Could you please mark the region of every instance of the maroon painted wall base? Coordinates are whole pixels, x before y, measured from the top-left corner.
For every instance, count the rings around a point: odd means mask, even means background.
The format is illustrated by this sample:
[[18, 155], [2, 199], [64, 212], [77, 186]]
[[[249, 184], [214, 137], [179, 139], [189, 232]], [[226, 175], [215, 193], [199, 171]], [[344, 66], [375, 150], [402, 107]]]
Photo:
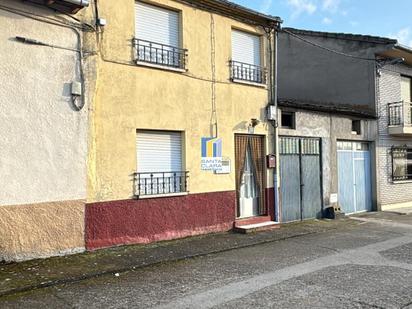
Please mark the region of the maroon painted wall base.
[[85, 233], [86, 249], [91, 250], [118, 245], [147, 243], [164, 240], [168, 240], [207, 233], [227, 231], [232, 229], [235, 220], [236, 196], [235, 190], [234, 191], [220, 192], [196, 194], [190, 194], [186, 196], [133, 200], [127, 200], [92, 203], [86, 205], [85, 226]]

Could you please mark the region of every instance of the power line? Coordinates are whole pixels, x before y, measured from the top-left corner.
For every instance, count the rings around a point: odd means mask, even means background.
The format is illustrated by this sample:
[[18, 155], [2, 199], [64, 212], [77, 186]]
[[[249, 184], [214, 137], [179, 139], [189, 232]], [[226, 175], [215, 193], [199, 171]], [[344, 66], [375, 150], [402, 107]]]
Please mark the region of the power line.
[[327, 51], [338, 55], [354, 59], [362, 60], [367, 61], [372, 61], [376, 62], [376, 60], [375, 58], [371, 58], [363, 57], [356, 56], [338, 51], [332, 49], [313, 42], [302, 37], [296, 34], [285, 29], [280, 30], [304, 42], [313, 46]]
[[211, 18], [211, 22], [210, 26], [211, 36], [210, 38], [211, 42], [211, 65], [212, 71], [211, 94], [212, 111], [211, 116], [211, 125], [214, 126], [214, 129], [216, 131], [211, 133], [215, 133], [214, 137], [218, 137], [218, 126], [216, 102], [216, 58], [216, 50], [215, 29], [215, 25], [213, 13], [210, 14]]

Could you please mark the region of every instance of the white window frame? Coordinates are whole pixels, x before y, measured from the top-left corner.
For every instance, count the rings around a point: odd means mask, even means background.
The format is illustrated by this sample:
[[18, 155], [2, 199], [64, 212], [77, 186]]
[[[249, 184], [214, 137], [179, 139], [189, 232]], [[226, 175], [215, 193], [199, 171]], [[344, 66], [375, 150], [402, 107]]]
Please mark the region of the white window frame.
[[[181, 11], [172, 8], [160, 6], [142, 1], [135, 1], [135, 40], [134, 38], [135, 56], [136, 64], [151, 67], [179, 72], [185, 72], [186, 68], [187, 50], [182, 48], [182, 22]], [[158, 10], [159, 18], [165, 18], [161, 12], [170, 14], [166, 19], [170, 18], [177, 25], [171, 28], [175, 34], [173, 36], [172, 43], [169, 39], [165, 40], [157, 40], [158, 37], [166, 37], [166, 34], [161, 32], [158, 36], [156, 35], [156, 30], [152, 33], [145, 27], [145, 23], [139, 23], [139, 10], [144, 8], [147, 9], [146, 13], [151, 10], [155, 11]], [[163, 28], [160, 24], [156, 23], [151, 27], [154, 29], [159, 29]], [[145, 29], [140, 32], [139, 28], [140, 26]], [[147, 32], [147, 36], [143, 34]]]
[[[188, 174], [184, 169], [184, 135], [182, 131], [152, 130], [136, 129], [136, 162], [135, 195], [141, 198], [147, 198], [160, 196], [181, 195], [188, 193], [188, 186], [187, 182]], [[177, 150], [179, 156], [177, 162], [173, 162], [173, 158], [164, 160], [164, 155], [176, 153]], [[156, 158], [161, 158], [160, 162], [156, 164]], [[164, 166], [165, 164], [170, 166], [157, 168], [159, 166]], [[150, 135], [153, 135], [153, 140], [150, 140]], [[147, 167], [141, 165], [147, 163]], [[146, 150], [141, 151], [141, 147]], [[180, 166], [175, 166], [177, 164]]]
[[[262, 35], [241, 30], [236, 28], [232, 28], [231, 33], [231, 59], [230, 63], [231, 71], [231, 80], [234, 82], [264, 87], [266, 86], [266, 73], [264, 67], [264, 43]], [[245, 45], [249, 45], [252, 49], [243, 58], [241, 54], [244, 51], [236, 51], [238, 45], [243, 45], [239, 50], [243, 49]], [[259, 48], [256, 54], [255, 48]], [[239, 40], [237, 44], [235, 40]], [[241, 43], [242, 39], [245, 42]]]

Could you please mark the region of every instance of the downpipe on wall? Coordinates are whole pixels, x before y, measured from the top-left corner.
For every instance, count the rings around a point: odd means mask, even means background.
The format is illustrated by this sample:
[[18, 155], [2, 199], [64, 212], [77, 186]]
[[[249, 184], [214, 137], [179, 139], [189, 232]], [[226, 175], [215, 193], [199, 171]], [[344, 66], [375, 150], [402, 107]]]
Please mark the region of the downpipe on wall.
[[276, 119], [274, 122], [274, 136], [275, 140], [274, 143], [276, 159], [276, 165], [274, 175], [274, 204], [275, 218], [277, 222], [281, 222], [280, 215], [280, 193], [279, 172], [280, 170], [279, 145], [278, 119], [279, 121], [278, 112], [278, 32], [281, 26], [278, 24], [277, 28], [274, 29], [274, 48], [273, 75], [273, 102], [275, 106], [276, 115]]

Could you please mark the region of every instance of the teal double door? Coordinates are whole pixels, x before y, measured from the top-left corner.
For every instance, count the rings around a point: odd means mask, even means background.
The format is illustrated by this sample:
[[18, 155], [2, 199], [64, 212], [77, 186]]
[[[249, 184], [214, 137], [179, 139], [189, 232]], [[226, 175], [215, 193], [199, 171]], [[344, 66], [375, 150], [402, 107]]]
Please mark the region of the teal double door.
[[280, 137], [280, 184], [281, 194], [280, 198], [281, 206], [281, 214], [282, 222], [287, 222], [318, 218], [322, 217], [321, 153], [320, 139], [316, 138], [286, 137]]
[[371, 160], [371, 157], [369, 147], [369, 143], [340, 141], [337, 143], [338, 161], [338, 188], [339, 186], [338, 198], [339, 204], [342, 210], [347, 214], [369, 211], [373, 210], [372, 209]]

